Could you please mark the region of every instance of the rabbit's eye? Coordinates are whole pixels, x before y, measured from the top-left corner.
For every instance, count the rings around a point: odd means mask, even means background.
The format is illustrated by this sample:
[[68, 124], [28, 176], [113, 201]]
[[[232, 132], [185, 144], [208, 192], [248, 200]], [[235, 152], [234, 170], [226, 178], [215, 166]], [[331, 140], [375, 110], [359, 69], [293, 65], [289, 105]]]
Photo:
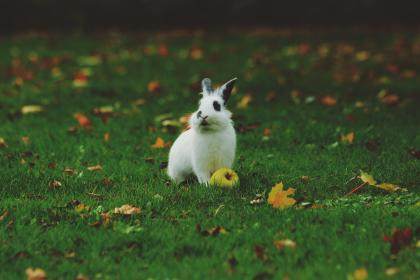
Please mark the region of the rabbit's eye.
[[216, 101], [214, 101], [213, 104], [213, 106], [216, 111], [220, 111], [221, 109], [221, 105]]

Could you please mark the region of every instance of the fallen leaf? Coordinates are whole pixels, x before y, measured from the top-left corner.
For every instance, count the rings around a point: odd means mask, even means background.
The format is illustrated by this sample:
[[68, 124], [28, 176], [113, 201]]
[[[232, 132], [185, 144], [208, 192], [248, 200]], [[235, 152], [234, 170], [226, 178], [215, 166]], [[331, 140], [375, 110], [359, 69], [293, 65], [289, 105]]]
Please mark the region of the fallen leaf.
[[[414, 149], [410, 149], [409, 151], [410, 155], [411, 155], [417, 159], [420, 159], [420, 150], [417, 150], [413, 148]], [[1, 139], [3, 138], [0, 138], [0, 148], [1, 146]]]
[[238, 108], [242, 109], [247, 108], [250, 103], [252, 100], [252, 96], [250, 94], [246, 94], [246, 96], [245, 94], [239, 102], [238, 101], [237, 108]]
[[280, 182], [273, 187], [269, 194], [268, 199], [268, 203], [272, 205], [274, 208], [278, 208], [283, 209], [291, 206], [295, 204], [296, 200], [294, 198], [290, 198], [289, 196], [294, 194], [296, 189], [290, 188], [286, 190], [283, 190], [283, 184], [284, 183]]
[[355, 57], [357, 61], [366, 61], [369, 57], [370, 56], [369, 52], [365, 51], [360, 51], [356, 53]]
[[400, 190], [404, 190], [404, 188], [402, 188], [394, 184], [388, 183], [380, 183], [382, 184], [378, 184], [375, 186], [386, 191], [390, 192], [394, 192]]
[[74, 75], [73, 82], [73, 87], [78, 88], [82, 88], [87, 86], [88, 85], [88, 81], [89, 71], [84, 71], [82, 70], [78, 72]]
[[201, 226], [200, 224], [196, 224], [196, 231], [203, 236], [216, 236], [220, 234], [227, 234], [227, 232], [225, 228], [221, 226], [217, 226], [209, 229], [202, 230]]
[[265, 252], [265, 248], [263, 246], [259, 245], [255, 245], [254, 248], [254, 252], [256, 257], [262, 261], [268, 260], [266, 259], [268, 258]]
[[67, 167], [62, 171], [65, 173], [69, 175], [73, 175], [76, 174], [76, 171], [73, 169]]
[[10, 211], [6, 210], [3, 212], [4, 213], [0, 215], [0, 222], [4, 220], [9, 214], [9, 212]]
[[252, 200], [250, 202], [251, 205], [254, 205], [263, 203], [265, 199], [263, 194], [256, 194], [256, 197]]
[[169, 51], [166, 45], [164, 44], [160, 44], [158, 50], [159, 55], [165, 57], [169, 55]]
[[162, 138], [158, 137], [157, 138], [155, 142], [151, 147], [154, 148], [164, 148], [170, 146], [170, 142], [166, 143], [165, 142]]
[[364, 280], [368, 278], [368, 273], [366, 269], [364, 268], [358, 268], [360, 269], [356, 269], [350, 276], [349, 279], [354, 280]]
[[135, 207], [131, 205], [125, 204], [118, 208], [115, 208], [114, 211], [115, 214], [130, 215], [139, 214], [141, 211], [141, 209], [137, 207]]
[[111, 133], [108, 132], [104, 133], [104, 134], [103, 138], [105, 142], [108, 142], [110, 138], [110, 134]]
[[293, 249], [296, 248], [296, 242], [290, 239], [285, 239], [281, 240], [276, 240], [273, 242], [275, 247], [279, 250], [283, 250], [285, 248], [289, 248]]
[[147, 87], [149, 92], [154, 93], [159, 92], [161, 90], [161, 86], [159, 82], [159, 81], [154, 80], [149, 82]]
[[385, 242], [390, 242], [391, 246], [390, 250], [392, 254], [396, 254], [402, 249], [410, 245], [412, 238], [412, 232], [411, 228], [406, 227], [408, 228], [402, 229], [397, 229], [393, 230], [393, 232], [391, 236], [389, 236], [385, 235], [383, 239], [384, 239]]
[[132, 102], [133, 105], [138, 106], [144, 105], [146, 102], [146, 100], [141, 98], [139, 99], [137, 99]]
[[21, 141], [26, 145], [28, 145], [30, 142], [30, 138], [26, 136], [22, 136], [24, 137], [21, 137]]
[[0, 137], [0, 148], [4, 148], [7, 147], [7, 144], [4, 138]]
[[378, 183], [377, 182], [373, 177], [373, 176], [361, 170], [360, 172], [361, 172], [360, 176], [359, 177], [363, 182], [368, 184], [372, 186], [374, 186]]
[[114, 114], [114, 110], [112, 106], [101, 106], [103, 107], [95, 108], [93, 110], [93, 114], [96, 116], [100, 117], [103, 123], [107, 123], [109, 118]]
[[101, 165], [97, 164], [99, 165], [90, 166], [86, 168], [90, 171], [99, 171], [103, 169]]
[[80, 126], [87, 129], [91, 128], [92, 124], [88, 117], [85, 115], [81, 113], [76, 113], [75, 115], [74, 113], [74, 118], [77, 120]]
[[395, 267], [389, 267], [391, 268], [387, 268], [385, 271], [385, 274], [388, 276], [392, 276], [398, 273], [399, 272], [399, 268]]
[[43, 107], [39, 105], [26, 105], [21, 108], [21, 112], [23, 115], [28, 114], [37, 113], [43, 111]]
[[320, 103], [326, 106], [335, 106], [337, 102], [337, 100], [333, 97], [329, 95], [325, 95], [327, 96], [323, 96], [320, 101], [322, 102]]
[[78, 203], [80, 204], [77, 204], [74, 208], [75, 211], [79, 213], [86, 212], [88, 212], [90, 209], [90, 207], [82, 203]]
[[49, 183], [49, 187], [53, 189], [56, 189], [62, 186], [61, 182], [57, 181], [58, 180], [54, 180]]
[[377, 96], [380, 101], [385, 104], [390, 106], [395, 105], [397, 105], [399, 102], [399, 96], [395, 94], [390, 93], [388, 90], [384, 89], [382, 89], [378, 94]]
[[271, 129], [267, 128], [265, 128], [263, 132], [263, 135], [267, 137], [271, 135]]
[[42, 280], [47, 279], [47, 277], [45, 271], [40, 268], [35, 268], [29, 267], [31, 268], [27, 268], [25, 271], [28, 280]]
[[198, 60], [203, 58], [203, 50], [201, 48], [197, 47], [192, 47], [190, 50], [190, 57], [194, 60]]
[[351, 144], [353, 143], [355, 137], [355, 133], [354, 132], [350, 132], [350, 133], [343, 135], [341, 135], [341, 142]]

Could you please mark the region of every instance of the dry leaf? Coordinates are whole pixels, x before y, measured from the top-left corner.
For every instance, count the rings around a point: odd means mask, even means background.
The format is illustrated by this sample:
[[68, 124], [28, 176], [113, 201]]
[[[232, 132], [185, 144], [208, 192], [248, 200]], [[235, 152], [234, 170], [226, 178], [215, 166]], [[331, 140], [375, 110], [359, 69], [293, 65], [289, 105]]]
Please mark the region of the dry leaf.
[[239, 102], [238, 101], [237, 108], [242, 108], [240, 109], [247, 108], [249, 104], [252, 100], [252, 96], [250, 94], [246, 94], [246, 96], [245, 94]]
[[118, 208], [115, 208], [114, 211], [115, 214], [131, 215], [138, 214], [141, 212], [141, 209], [127, 204], [125, 204]]
[[45, 271], [39, 268], [37, 268], [33, 269], [31, 266], [29, 269], [28, 267], [25, 271], [28, 280], [42, 280], [47, 279], [47, 277]]
[[49, 183], [49, 187], [53, 189], [56, 189], [62, 186], [61, 182], [57, 181], [58, 180], [54, 180]]
[[387, 268], [385, 271], [385, 274], [388, 276], [392, 276], [398, 273], [399, 272], [399, 268], [395, 267], [389, 267], [391, 268]]
[[30, 138], [26, 136], [22, 136], [24, 137], [21, 137], [21, 141], [26, 145], [28, 145], [30, 141]]
[[394, 192], [400, 190], [404, 190], [404, 188], [402, 188], [394, 184], [388, 183], [380, 183], [382, 184], [378, 184], [375, 186], [389, 192]]
[[9, 212], [10, 211], [6, 210], [3, 212], [4, 213], [0, 215], [0, 222], [4, 220], [9, 214]]
[[283, 209], [291, 206], [295, 204], [296, 200], [294, 198], [290, 198], [289, 196], [294, 194], [296, 189], [290, 188], [286, 190], [283, 190], [283, 184], [284, 183], [280, 182], [273, 187], [269, 194], [268, 199], [268, 203], [272, 205], [274, 208], [278, 208]]
[[370, 56], [369, 52], [365, 51], [361, 51], [357, 52], [355, 56], [356, 60], [361, 61], [366, 61], [369, 57]]
[[274, 242], [274, 246], [279, 250], [283, 250], [285, 248], [289, 248], [294, 249], [296, 246], [296, 242], [292, 241], [294, 240], [287, 239], [283, 239], [285, 240], [275, 240]]
[[0, 137], [0, 148], [4, 148], [7, 147], [6, 140], [5, 142], [4, 138]]
[[157, 138], [155, 142], [151, 147], [154, 148], [164, 148], [169, 146], [170, 145], [169, 141], [168, 143], [165, 143], [165, 142], [162, 138], [158, 137]]
[[359, 177], [363, 182], [375, 187], [382, 189], [389, 192], [403, 191], [407, 191], [407, 189], [394, 184], [388, 183], [382, 183], [378, 184], [376, 180], [374, 179], [372, 175], [369, 174], [362, 171]]
[[159, 92], [161, 90], [161, 86], [159, 82], [160, 81], [151, 81], [149, 82], [147, 87], [149, 92], [154, 93]]
[[357, 269], [351, 274], [349, 278], [353, 280], [364, 280], [368, 278], [368, 273], [366, 269], [364, 268], [361, 268]]
[[197, 60], [202, 59], [203, 55], [203, 50], [201, 48], [197, 47], [192, 47], [190, 51], [190, 56], [193, 60]]
[[43, 111], [43, 107], [39, 105], [26, 105], [21, 108], [21, 113], [25, 115], [26, 114], [37, 113]]
[[267, 128], [265, 128], [263, 132], [263, 135], [268, 137], [269, 136], [271, 135], [271, 129]]
[[165, 57], [169, 55], [169, 51], [166, 45], [164, 44], [160, 44], [158, 50], [158, 52], [160, 56], [164, 56]]
[[354, 132], [350, 132], [350, 133], [343, 135], [341, 135], [341, 142], [351, 144], [353, 143], [355, 137], [355, 133]]
[[86, 87], [88, 84], [88, 76], [90, 75], [90, 71], [84, 70], [83, 70], [76, 73], [73, 79], [73, 87], [78, 88]]
[[104, 133], [104, 134], [103, 138], [105, 142], [108, 142], [110, 138], [110, 134], [111, 133], [108, 132]]
[[76, 113], [75, 115], [74, 113], [74, 118], [78, 121], [79, 125], [84, 128], [91, 128], [92, 124], [88, 117], [81, 113]]
[[329, 95], [327, 95], [321, 98], [321, 104], [322, 104], [326, 106], [335, 106], [337, 102], [337, 100], [333, 97]]
[[97, 164], [99, 165], [91, 166], [90, 166], [86, 168], [90, 171], [99, 171], [103, 169], [101, 165]]

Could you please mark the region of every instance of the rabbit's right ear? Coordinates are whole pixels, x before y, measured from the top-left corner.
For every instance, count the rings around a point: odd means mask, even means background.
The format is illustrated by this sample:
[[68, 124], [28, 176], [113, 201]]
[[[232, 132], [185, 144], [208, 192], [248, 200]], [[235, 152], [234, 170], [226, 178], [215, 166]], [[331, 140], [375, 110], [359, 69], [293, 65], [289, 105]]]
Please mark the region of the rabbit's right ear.
[[209, 78], [205, 78], [203, 79], [201, 84], [202, 84], [203, 95], [205, 94], [209, 95], [213, 92], [211, 84], [211, 80]]

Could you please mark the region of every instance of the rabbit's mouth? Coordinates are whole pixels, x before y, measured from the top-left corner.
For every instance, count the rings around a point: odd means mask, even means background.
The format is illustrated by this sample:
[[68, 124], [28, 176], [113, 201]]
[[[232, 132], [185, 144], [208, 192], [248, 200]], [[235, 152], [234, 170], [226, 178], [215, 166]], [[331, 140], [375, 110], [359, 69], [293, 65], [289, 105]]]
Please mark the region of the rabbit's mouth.
[[203, 119], [200, 124], [202, 126], [209, 126], [209, 122], [205, 119]]

